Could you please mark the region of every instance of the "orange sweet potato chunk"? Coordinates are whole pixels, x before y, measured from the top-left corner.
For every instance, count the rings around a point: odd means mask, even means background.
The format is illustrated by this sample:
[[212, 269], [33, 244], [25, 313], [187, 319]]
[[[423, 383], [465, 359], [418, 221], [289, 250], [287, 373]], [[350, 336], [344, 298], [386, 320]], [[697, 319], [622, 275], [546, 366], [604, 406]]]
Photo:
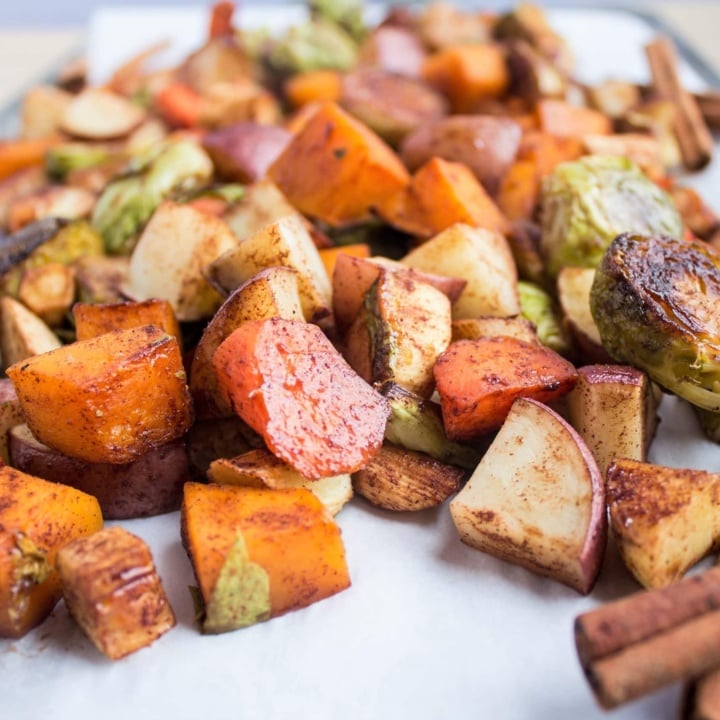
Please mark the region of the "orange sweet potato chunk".
[[235, 412], [263, 437], [270, 450], [310, 480], [359, 470], [380, 448], [389, 411], [387, 401], [355, 373], [318, 327], [309, 323], [273, 318], [245, 323], [226, 338], [212, 356], [219, 385]]
[[392, 225], [417, 236], [429, 238], [457, 223], [462, 223], [502, 233], [507, 230], [507, 220], [468, 167], [462, 163], [448, 161], [438, 157], [433, 157], [415, 172], [408, 187], [394, 196], [386, 198], [379, 210], [381, 215]]
[[410, 181], [406, 168], [390, 147], [368, 128], [332, 102], [326, 102], [321, 104], [294, 137], [269, 169], [268, 174], [293, 205], [303, 213], [336, 226], [362, 221], [370, 217], [372, 209], [383, 199], [404, 187]]
[[60, 598], [61, 590], [59, 578], [54, 568], [57, 551], [71, 540], [89, 535], [101, 529], [103, 521], [98, 501], [94, 497], [68, 486], [49, 482], [0, 464], [0, 637], [20, 637], [44, 620]]
[[129, 463], [148, 451], [172, 441], [185, 433], [192, 423], [192, 409], [180, 350], [176, 339], [154, 325], [116, 331], [78, 342], [18, 362], [8, 368], [7, 373], [14, 385], [27, 423], [35, 437], [43, 443], [68, 455], [91, 462]]
[[307, 489], [261, 489], [190, 482], [186, 484], [181, 515], [183, 541], [190, 556], [204, 601], [209, 603], [229, 551], [239, 536], [243, 537], [250, 561], [262, 567], [269, 576], [270, 598], [270, 618], [303, 607], [334, 594], [351, 586], [340, 530], [320, 501]]
[[551, 99], [544, 99], [537, 103], [537, 112], [540, 129], [557, 137], [574, 138], [595, 134], [606, 135], [612, 131], [612, 122], [610, 118], [597, 110], [573, 105], [564, 101]]
[[109, 304], [75, 303], [73, 310], [77, 340], [83, 340], [103, 334], [107, 332], [151, 324], [158, 326], [181, 341], [180, 327], [171, 304], [165, 299], [150, 299], [144, 301], [115, 303]]
[[490, 43], [469, 45], [457, 45], [446, 48], [428, 57], [422, 66], [422, 76], [431, 85], [447, 95], [451, 103], [453, 111], [457, 113], [473, 112], [481, 101], [490, 98], [499, 97], [507, 90], [510, 79], [503, 50], [501, 45]]
[[448, 437], [454, 440], [471, 440], [500, 427], [505, 420], [515, 399], [519, 397], [527, 397], [543, 402], [551, 401], [570, 391], [575, 385], [577, 374], [575, 367], [561, 356], [544, 346], [533, 344], [507, 335], [455, 341], [437, 360], [434, 369], [436, 387], [440, 396], [443, 421]]

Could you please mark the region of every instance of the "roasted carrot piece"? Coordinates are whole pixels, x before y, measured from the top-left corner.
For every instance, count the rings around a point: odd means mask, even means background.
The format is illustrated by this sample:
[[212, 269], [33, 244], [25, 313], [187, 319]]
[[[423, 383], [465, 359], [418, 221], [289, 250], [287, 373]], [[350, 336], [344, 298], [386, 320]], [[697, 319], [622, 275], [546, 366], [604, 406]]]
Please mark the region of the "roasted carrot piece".
[[154, 95], [154, 102], [158, 110], [171, 124], [181, 127], [197, 127], [202, 103], [201, 96], [192, 88], [184, 83], [176, 81], [167, 84]]
[[517, 161], [530, 161], [536, 164], [539, 175], [543, 176], [552, 172], [559, 163], [576, 160], [585, 153], [581, 139], [574, 137], [562, 137], [553, 135], [548, 132], [536, 130], [524, 133], [516, 157]]
[[364, 465], [380, 448], [389, 410], [386, 400], [355, 373], [318, 327], [313, 324], [276, 318], [244, 323], [223, 341], [213, 355], [213, 363], [220, 388], [237, 414], [263, 437], [270, 450], [310, 480], [355, 471]]
[[155, 325], [176, 338], [180, 344], [182, 339], [179, 324], [171, 305], [167, 300], [159, 299], [152, 299], [143, 301], [132, 301], [108, 304], [97, 304], [78, 302], [72, 307], [77, 340], [84, 340], [116, 330], [122, 330], [149, 324]]
[[57, 136], [47, 136], [47, 137], [6, 141], [0, 141], [0, 180], [5, 178], [22, 169], [43, 164], [46, 152], [60, 141]]
[[[192, 562], [206, 610], [217, 596], [228, 590], [220, 586], [223, 568], [232, 549], [240, 539], [247, 553], [246, 562], [254, 566], [255, 586], [237, 588], [241, 600], [255, 609], [251, 617], [228, 619], [205, 618], [205, 631], [219, 632], [236, 628], [306, 606], [349, 587], [350, 580], [339, 528], [321, 502], [308, 489], [262, 489], [186, 482], [181, 516], [182, 538]], [[265, 580], [265, 587], [256, 579]]]
[[541, 184], [541, 177], [536, 163], [529, 160], [516, 160], [510, 167], [501, 182], [497, 200], [499, 208], [508, 220], [531, 219], [539, 199]]
[[545, 99], [537, 102], [537, 111], [540, 130], [559, 137], [581, 137], [585, 135], [601, 134], [606, 135], [612, 131], [612, 122], [610, 118], [599, 111], [570, 104], [561, 100]]
[[379, 213], [391, 224], [411, 234], [428, 238], [457, 223], [462, 223], [503, 233], [507, 230], [507, 221], [495, 203], [477, 180], [471, 170], [463, 164], [434, 157], [414, 173], [409, 187], [386, 200], [379, 209]]
[[502, 96], [509, 84], [509, 74], [502, 48], [495, 43], [451, 46], [426, 58], [422, 68], [422, 76], [428, 83], [447, 95], [451, 103], [453, 111], [457, 113], [472, 112], [481, 100]]
[[55, 558], [59, 549], [73, 539], [89, 535], [102, 527], [103, 521], [98, 501], [92, 496], [68, 486], [49, 482], [6, 466], [0, 466], [0, 637], [20, 637], [44, 620], [61, 597], [60, 581], [55, 568]]
[[198, 197], [186, 203], [200, 212], [216, 217], [221, 217], [228, 207], [228, 202], [220, 198], [208, 197]]
[[287, 99], [294, 108], [299, 108], [312, 102], [323, 101], [339, 101], [342, 90], [342, 81], [340, 73], [334, 70], [315, 70], [298, 74], [291, 77], [284, 84], [284, 92]]
[[212, 8], [209, 29], [209, 37], [210, 39], [232, 35], [233, 30], [232, 19], [235, 7], [234, 2], [225, 1], [221, 1], [214, 4]]
[[469, 440], [501, 427], [516, 397], [528, 397], [543, 402], [551, 401], [570, 391], [575, 385], [577, 374], [574, 366], [549, 348], [507, 336], [495, 336], [454, 342], [437, 360], [434, 370], [437, 390], [440, 396], [443, 419], [448, 437], [454, 440]]
[[338, 255], [342, 254], [360, 258], [366, 258], [370, 257], [370, 246], [366, 243], [351, 244], [320, 249], [319, 253], [328, 275], [328, 277], [332, 278], [336, 262]]
[[409, 180], [406, 168], [390, 147], [369, 129], [332, 102], [322, 103], [295, 135], [269, 169], [268, 174], [293, 205], [304, 214], [320, 219], [335, 227], [368, 219], [374, 207], [387, 197], [405, 187]]

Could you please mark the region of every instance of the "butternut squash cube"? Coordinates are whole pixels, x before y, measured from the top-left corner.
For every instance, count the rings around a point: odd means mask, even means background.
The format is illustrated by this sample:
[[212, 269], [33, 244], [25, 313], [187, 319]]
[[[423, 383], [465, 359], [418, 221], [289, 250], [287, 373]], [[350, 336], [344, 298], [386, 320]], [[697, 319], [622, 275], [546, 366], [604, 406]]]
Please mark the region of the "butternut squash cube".
[[94, 497], [67, 486], [49, 482], [21, 472], [8, 466], [0, 466], [0, 637], [21, 637], [44, 620], [61, 597], [60, 579], [54, 568], [58, 550], [73, 539], [91, 534], [102, 528], [103, 520], [98, 502]]
[[[232, 630], [306, 606], [349, 587], [350, 581], [339, 527], [317, 497], [307, 489], [264, 489], [195, 483], [186, 483], [181, 514], [183, 541], [192, 562], [206, 612], [203, 626], [204, 632], [222, 632]], [[234, 573], [227, 572], [228, 562], [232, 562]]]
[[128, 463], [154, 448], [170, 442], [186, 432], [192, 421], [191, 401], [177, 340], [153, 324], [111, 332], [26, 359], [8, 368], [7, 373], [14, 385], [27, 423], [35, 437], [43, 443], [68, 455], [91, 462]]
[[151, 324], [159, 327], [169, 334], [174, 336], [181, 344], [181, 334], [179, 324], [172, 307], [169, 301], [162, 299], [151, 299], [143, 301], [133, 301], [113, 303], [91, 303], [77, 302], [73, 307], [73, 313], [75, 324], [77, 340], [85, 340], [115, 330], [119, 330]]

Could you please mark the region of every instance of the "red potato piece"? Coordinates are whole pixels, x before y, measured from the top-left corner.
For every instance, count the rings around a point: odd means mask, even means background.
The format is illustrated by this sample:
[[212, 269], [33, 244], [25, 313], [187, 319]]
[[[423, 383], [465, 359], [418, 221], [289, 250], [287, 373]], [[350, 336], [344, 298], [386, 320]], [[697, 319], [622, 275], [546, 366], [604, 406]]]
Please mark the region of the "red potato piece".
[[60, 129], [72, 136], [94, 140], [107, 140], [125, 136], [138, 126], [147, 115], [139, 105], [134, 104], [122, 96], [101, 88], [90, 88], [77, 95], [70, 101], [60, 119]]
[[519, 397], [531, 398], [541, 402], [548, 402], [569, 392], [575, 385], [577, 373], [573, 365], [549, 348], [533, 344], [508, 336], [498, 336], [456, 341], [437, 360], [434, 371], [437, 390], [440, 396], [443, 420], [448, 437], [453, 440], [470, 440], [496, 429], [504, 422], [515, 399]]
[[68, 485], [97, 498], [104, 518], [110, 520], [149, 517], [180, 509], [183, 484], [190, 479], [190, 468], [184, 442], [174, 441], [145, 453], [136, 460], [126, 464], [92, 463], [66, 455], [39, 442], [32, 434], [26, 424], [18, 424], [8, 432], [9, 458], [12, 466], [26, 473], [49, 481]]
[[220, 388], [237, 414], [264, 438], [270, 450], [306, 477], [312, 479], [356, 471], [377, 453], [382, 443], [389, 407], [387, 401], [355, 373], [318, 327], [308, 323], [275, 318], [248, 322], [232, 333], [216, 350], [213, 361]]
[[246, 122], [229, 126], [206, 134], [202, 140], [203, 147], [209, 154], [220, 177], [226, 180], [245, 183], [260, 180], [270, 166], [284, 149], [292, 136], [289, 132], [281, 127], [250, 122]]

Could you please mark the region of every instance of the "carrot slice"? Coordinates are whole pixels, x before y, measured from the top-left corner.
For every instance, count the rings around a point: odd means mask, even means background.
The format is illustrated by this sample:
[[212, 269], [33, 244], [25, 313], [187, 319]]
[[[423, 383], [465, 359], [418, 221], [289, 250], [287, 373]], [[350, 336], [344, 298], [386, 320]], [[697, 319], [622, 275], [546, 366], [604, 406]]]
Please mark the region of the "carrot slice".
[[232, 35], [233, 30], [232, 19], [235, 7], [234, 2], [224, 1], [220, 1], [213, 5], [210, 19], [209, 34], [210, 39]]
[[274, 318], [244, 323], [224, 340], [212, 357], [220, 388], [237, 414], [262, 436], [272, 452], [310, 479], [357, 471], [378, 451], [382, 443], [389, 408], [386, 400], [355, 373], [318, 327], [309, 323]]
[[519, 397], [528, 397], [543, 402], [551, 401], [570, 391], [575, 385], [577, 374], [574, 366], [549, 348], [533, 344], [508, 336], [499, 336], [456, 341], [436, 361], [434, 372], [437, 390], [440, 396], [443, 419], [448, 437], [454, 440], [467, 440], [476, 438], [501, 426], [505, 420], [515, 399]]
[[181, 127], [193, 127], [197, 125], [202, 102], [201, 96], [189, 86], [180, 82], [170, 82], [156, 93], [154, 100], [158, 110], [170, 123]]
[[34, 166], [42, 165], [47, 151], [59, 142], [59, 136], [48, 136], [40, 138], [5, 141], [0, 141], [0, 180], [5, 178], [20, 170]]

